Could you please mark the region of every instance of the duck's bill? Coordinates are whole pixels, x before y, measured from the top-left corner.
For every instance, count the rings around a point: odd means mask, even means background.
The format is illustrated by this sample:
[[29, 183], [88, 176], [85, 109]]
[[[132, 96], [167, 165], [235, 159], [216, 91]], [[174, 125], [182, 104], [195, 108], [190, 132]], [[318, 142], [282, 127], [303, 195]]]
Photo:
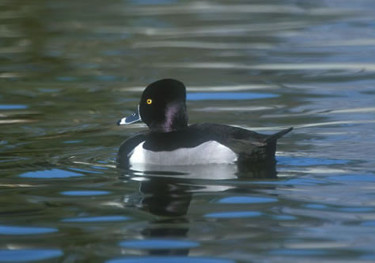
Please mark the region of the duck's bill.
[[134, 123], [142, 120], [139, 112], [139, 105], [138, 108], [136, 112], [131, 115], [127, 117], [125, 117], [121, 119], [116, 123], [119, 125], [125, 125]]

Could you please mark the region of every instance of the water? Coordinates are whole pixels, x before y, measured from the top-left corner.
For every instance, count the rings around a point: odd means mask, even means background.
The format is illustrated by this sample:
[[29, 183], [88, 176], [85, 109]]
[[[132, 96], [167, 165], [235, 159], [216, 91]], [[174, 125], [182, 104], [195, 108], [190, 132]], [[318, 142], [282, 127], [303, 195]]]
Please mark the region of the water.
[[[375, 262], [375, 144], [374, 125], [375, 47], [373, 13], [375, 6], [372, 0], [344, 1], [221, 1], [136, 0], [132, 1], [31, 1], [25, 2], [0, 0], [0, 170], [0, 262], [246, 262]], [[231, 169], [205, 168], [194, 173], [204, 178], [168, 175], [151, 176], [123, 174], [115, 168], [116, 152], [122, 141], [145, 128], [142, 124], [124, 128], [115, 126], [117, 120], [135, 109], [143, 86], [164, 76], [182, 80], [188, 87], [188, 105], [191, 124], [208, 121], [239, 126], [267, 133], [294, 125], [294, 131], [279, 141], [277, 156], [277, 178], [238, 177]]]

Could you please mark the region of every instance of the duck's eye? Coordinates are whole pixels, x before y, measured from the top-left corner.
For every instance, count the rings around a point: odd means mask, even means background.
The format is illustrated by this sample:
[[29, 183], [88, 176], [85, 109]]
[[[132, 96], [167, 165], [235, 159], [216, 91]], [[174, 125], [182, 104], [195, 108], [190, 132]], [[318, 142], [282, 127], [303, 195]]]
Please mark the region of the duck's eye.
[[152, 99], [148, 99], [147, 98], [146, 103], [150, 105], [151, 103], [152, 105]]

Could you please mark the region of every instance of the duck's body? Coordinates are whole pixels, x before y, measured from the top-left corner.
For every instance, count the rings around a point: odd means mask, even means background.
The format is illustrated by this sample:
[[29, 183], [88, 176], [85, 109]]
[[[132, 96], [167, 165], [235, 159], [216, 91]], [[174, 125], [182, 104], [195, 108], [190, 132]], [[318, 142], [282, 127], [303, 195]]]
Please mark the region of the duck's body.
[[164, 166], [179, 166], [213, 164], [232, 164], [236, 163], [240, 166], [247, 164], [274, 160], [277, 139], [289, 132], [292, 128], [285, 129], [273, 135], [265, 135], [244, 129], [225, 125], [208, 123], [188, 125], [185, 102], [186, 94], [184, 84], [175, 80], [168, 79], [155, 82], [149, 85], [143, 93], [139, 107], [139, 113], [134, 114], [130, 117], [121, 119], [118, 124], [129, 124], [141, 119], [149, 126], [150, 132], [140, 134], [125, 141], [119, 149], [117, 161], [120, 168], [127, 168], [151, 165]]

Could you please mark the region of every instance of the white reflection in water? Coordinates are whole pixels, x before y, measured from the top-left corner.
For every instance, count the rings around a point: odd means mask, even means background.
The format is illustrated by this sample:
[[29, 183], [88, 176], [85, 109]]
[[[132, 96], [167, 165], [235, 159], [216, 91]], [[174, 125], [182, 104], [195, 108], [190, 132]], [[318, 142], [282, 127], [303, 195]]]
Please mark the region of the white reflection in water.
[[171, 68], [188, 68], [211, 69], [235, 69], [270, 70], [334, 70], [347, 70], [366, 71], [375, 72], [375, 64], [373, 63], [312, 63], [286, 63], [262, 64], [254, 65], [250, 64], [234, 63], [212, 62], [185, 62], [183, 63], [159, 63], [154, 66], [160, 67]]
[[213, 112], [224, 112], [228, 111], [229, 112], [231, 111], [236, 112], [255, 111], [259, 111], [270, 110], [278, 108], [282, 108], [281, 104], [280, 106], [273, 105], [275, 106], [270, 107], [264, 106], [253, 106], [233, 107], [227, 107], [223, 106], [219, 107], [213, 107], [196, 108], [192, 109], [192, 111], [196, 111]]
[[262, 115], [262, 117], [267, 118], [287, 118], [299, 116], [308, 116], [312, 115], [313, 116], [318, 114], [321, 115], [339, 114], [356, 113], [368, 113], [375, 112], [375, 107], [363, 107], [365, 108], [360, 108], [340, 109], [334, 110], [326, 109], [312, 110], [304, 112], [293, 113], [283, 114], [268, 114]]
[[250, 44], [232, 43], [205, 42], [193, 41], [153, 41], [151, 42], [137, 42], [133, 44], [133, 48], [184, 48], [195, 49], [193, 48], [200, 49], [228, 49], [232, 50], [233, 49], [237, 50], [242, 49], [270, 49], [275, 46], [267, 43], [254, 43]]
[[188, 93], [186, 99], [191, 101], [206, 100], [243, 100], [258, 99], [271, 98], [278, 97], [278, 95], [269, 93], [257, 93], [251, 92], [253, 93], [245, 92], [201, 92], [199, 93]]
[[[224, 92], [229, 91], [227, 92], [242, 91], [257, 90], [274, 89], [279, 88], [278, 86], [259, 84], [254, 84], [250, 83], [245, 85], [238, 84], [234, 85], [212, 86], [195, 86], [187, 85], [187, 92], [211, 91], [220, 92]], [[142, 93], [148, 83], [145, 83], [145, 86], [127, 87], [121, 88], [118, 90], [125, 92], [137, 92]]]
[[206, 1], [200, 1], [198, 2], [192, 2], [188, 4], [183, 4], [176, 6], [172, 5], [168, 6], [154, 6], [150, 7], [146, 6], [142, 7], [131, 7], [123, 10], [128, 14], [133, 16], [158, 15], [173, 15], [196, 14], [237, 14], [263, 14], [261, 13], [300, 15], [306, 14], [319, 16], [324, 15], [328, 16], [337, 15], [347, 15], [352, 14], [357, 10], [342, 8], [337, 6], [333, 7], [320, 8], [318, 7], [306, 9], [293, 5], [283, 4], [285, 5], [269, 4], [225, 4], [213, 3]]

